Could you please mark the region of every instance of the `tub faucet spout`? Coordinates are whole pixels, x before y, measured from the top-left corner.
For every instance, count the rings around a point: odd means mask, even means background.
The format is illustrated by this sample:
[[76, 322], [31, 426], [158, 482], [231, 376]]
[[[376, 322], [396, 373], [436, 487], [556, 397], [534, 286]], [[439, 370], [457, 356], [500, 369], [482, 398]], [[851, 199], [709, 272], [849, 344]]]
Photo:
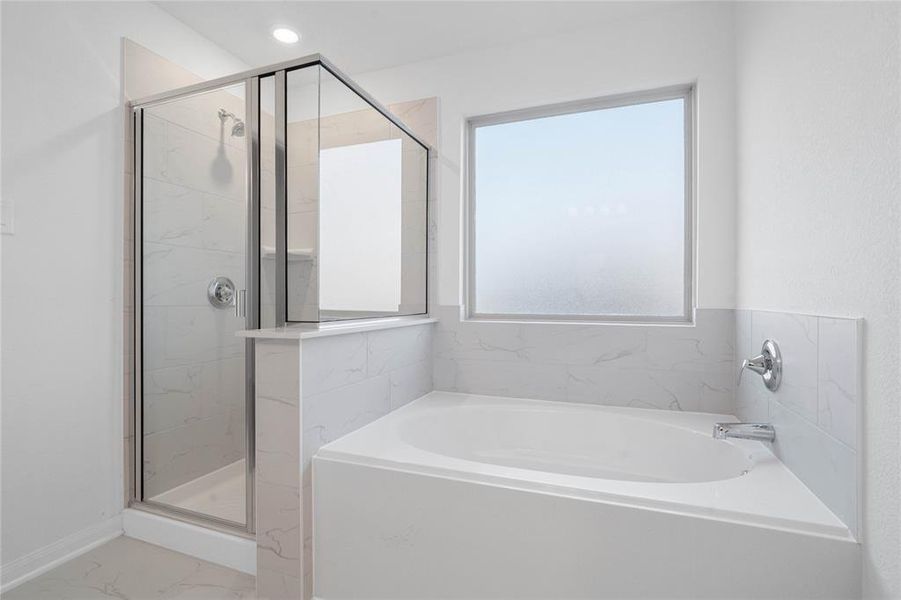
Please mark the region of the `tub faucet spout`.
[[772, 425], [763, 423], [715, 423], [713, 430], [713, 438], [723, 440], [730, 438], [755, 440], [759, 441], [772, 442], [775, 440], [775, 430]]

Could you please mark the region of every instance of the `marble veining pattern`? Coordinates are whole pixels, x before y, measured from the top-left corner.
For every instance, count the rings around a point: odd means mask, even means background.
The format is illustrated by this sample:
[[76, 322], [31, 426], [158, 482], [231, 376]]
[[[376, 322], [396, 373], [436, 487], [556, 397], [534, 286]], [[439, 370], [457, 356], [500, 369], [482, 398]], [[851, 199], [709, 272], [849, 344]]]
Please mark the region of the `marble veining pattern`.
[[301, 556], [303, 535], [301, 513], [300, 433], [302, 425], [301, 394], [301, 345], [296, 341], [289, 341], [260, 339], [256, 341], [255, 352], [256, 376], [256, 448], [255, 501], [257, 549], [257, 591], [261, 598], [300, 598], [303, 578]]
[[756, 311], [752, 314], [751, 335], [758, 348], [751, 356], [759, 354], [759, 346], [765, 339], [772, 338], [777, 340], [782, 354], [783, 366], [783, 380], [780, 388], [772, 394], [773, 398], [814, 423], [817, 419], [818, 318], [812, 316], [770, 312]]
[[256, 339], [256, 504], [258, 593], [265, 598], [310, 598], [312, 593], [312, 562], [311, 459], [321, 446], [357, 429], [432, 390], [432, 333], [435, 323], [304, 339]]
[[694, 326], [646, 326], [602, 324], [529, 323], [461, 320], [459, 306], [441, 306], [438, 312], [440, 320], [434, 343], [436, 389], [498, 395], [649, 408], [727, 413], [733, 413], [732, 361], [734, 337], [733, 314], [730, 310], [698, 309]]
[[2, 595], [5, 600], [95, 600], [115, 598], [121, 600], [168, 599], [248, 600], [256, 598], [253, 576], [123, 536], [110, 541]]
[[860, 320], [820, 318], [818, 322], [819, 347], [818, 366], [818, 426], [853, 449], [856, 449], [860, 387]]
[[857, 536], [859, 530], [858, 479], [859, 416], [861, 409], [860, 354], [863, 325], [862, 320], [746, 310], [737, 310], [735, 321], [736, 350], [734, 368], [736, 373], [743, 359], [758, 354], [764, 338], [772, 338], [779, 344], [784, 363], [784, 380], [779, 390], [771, 393], [754, 373], [745, 373], [736, 389], [736, 415], [743, 421], [771, 422], [778, 435], [772, 450]]

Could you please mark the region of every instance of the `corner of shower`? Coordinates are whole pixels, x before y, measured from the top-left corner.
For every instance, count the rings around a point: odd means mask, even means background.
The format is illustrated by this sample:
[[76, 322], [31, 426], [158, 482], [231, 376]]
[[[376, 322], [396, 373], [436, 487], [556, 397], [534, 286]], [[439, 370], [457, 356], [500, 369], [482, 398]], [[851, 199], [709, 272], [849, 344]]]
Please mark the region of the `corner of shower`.
[[249, 535], [253, 533], [253, 342], [236, 337], [238, 330], [258, 328], [258, 280], [253, 243], [258, 220], [258, 181], [253, 168], [256, 128], [245, 125], [255, 118], [257, 107], [250, 79], [210, 84], [167, 98], [132, 105], [134, 168], [134, 288], [132, 420], [129, 506], [224, 531]]
[[[329, 321], [427, 314], [428, 234], [428, 147], [400, 121], [321, 56], [312, 56], [174, 90], [132, 103], [134, 169], [133, 196], [133, 344], [127, 473], [130, 507], [247, 537], [254, 533], [254, 340], [236, 336], [241, 330], [323, 323]], [[370, 204], [350, 206], [361, 185], [383, 185], [390, 172], [384, 199], [369, 195]], [[355, 253], [373, 264], [351, 263], [342, 251], [351, 236], [368, 251]], [[376, 268], [380, 285], [347, 279]], [[372, 227], [388, 214], [395, 225]], [[340, 188], [348, 181], [359, 183], [357, 188]], [[380, 169], [360, 169], [362, 164], [381, 165]]]

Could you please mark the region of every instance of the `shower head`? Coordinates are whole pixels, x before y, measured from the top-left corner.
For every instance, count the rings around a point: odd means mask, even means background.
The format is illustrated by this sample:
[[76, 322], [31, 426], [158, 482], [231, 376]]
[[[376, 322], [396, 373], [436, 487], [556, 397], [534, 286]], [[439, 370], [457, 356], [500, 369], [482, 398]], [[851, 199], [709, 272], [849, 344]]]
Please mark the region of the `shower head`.
[[233, 113], [223, 108], [219, 108], [218, 115], [223, 124], [229, 118], [233, 119], [234, 123], [230, 134], [234, 137], [243, 137], [245, 133], [245, 127], [244, 122]]

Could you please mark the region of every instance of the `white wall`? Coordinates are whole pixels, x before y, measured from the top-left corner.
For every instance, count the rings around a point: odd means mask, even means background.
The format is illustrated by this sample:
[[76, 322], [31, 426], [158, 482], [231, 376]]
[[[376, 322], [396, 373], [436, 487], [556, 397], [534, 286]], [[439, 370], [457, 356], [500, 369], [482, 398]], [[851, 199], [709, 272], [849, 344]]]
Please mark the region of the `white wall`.
[[440, 97], [439, 222], [439, 305], [458, 305], [461, 297], [461, 143], [465, 117], [575, 99], [581, 99], [697, 81], [699, 114], [698, 237], [698, 306], [706, 308], [731, 308], [734, 303], [734, 163], [733, 155], [734, 75], [732, 8], [726, 4], [700, 3], [663, 6], [640, 19], [623, 22], [611, 19], [607, 27], [441, 58], [366, 74], [353, 74], [360, 84], [383, 103], [434, 95]]
[[901, 598], [899, 451], [899, 190], [899, 84], [898, 5], [886, 3], [748, 3], [737, 10], [738, 253], [738, 308], [863, 317], [866, 321], [864, 336], [864, 550], [865, 596]]
[[122, 507], [122, 370], [123, 124], [121, 102], [121, 36], [127, 36], [207, 78], [243, 69], [243, 64], [149, 3], [71, 3], [3, 2], [2, 61], [3, 85], [2, 200], [15, 203], [15, 235], [2, 237], [2, 370], [2, 550], [4, 566], [71, 534], [82, 531], [119, 513]]

